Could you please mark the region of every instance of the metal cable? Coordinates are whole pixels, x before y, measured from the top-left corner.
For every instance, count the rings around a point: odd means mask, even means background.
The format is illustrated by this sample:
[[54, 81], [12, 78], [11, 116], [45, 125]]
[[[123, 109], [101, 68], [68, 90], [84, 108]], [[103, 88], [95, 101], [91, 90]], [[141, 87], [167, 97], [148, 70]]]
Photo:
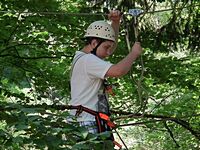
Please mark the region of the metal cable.
[[[106, 16], [109, 14], [103, 13], [80, 13], [64, 12], [39, 12], [41, 11], [35, 12], [28, 12], [12, 11], [6, 11], [0, 10], [0, 13], [12, 13], [19, 14], [17, 13], [22, 14], [34, 14], [49, 15], [63, 15], [78, 16]], [[200, 6], [200, 5], [196, 5], [192, 6], [182, 7], [174, 8], [164, 9], [152, 11], [145, 12], [145, 11], [142, 13], [141, 14], [159, 13], [160, 12], [171, 11], [177, 9], [183, 9], [191, 7], [196, 7]], [[122, 15], [129, 15], [131, 14], [125, 13]]]

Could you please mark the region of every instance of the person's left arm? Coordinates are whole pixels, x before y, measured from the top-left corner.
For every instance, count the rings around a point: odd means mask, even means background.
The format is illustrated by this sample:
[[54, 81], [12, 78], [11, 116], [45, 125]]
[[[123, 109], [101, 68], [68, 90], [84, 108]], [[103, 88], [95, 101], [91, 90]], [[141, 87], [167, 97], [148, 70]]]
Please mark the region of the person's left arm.
[[114, 51], [117, 47], [118, 41], [119, 30], [120, 26], [121, 12], [118, 10], [114, 10], [110, 11], [110, 12], [108, 16], [109, 20], [113, 21], [111, 22], [111, 26], [112, 26], [115, 32], [115, 41], [116, 41], [113, 47], [113, 53]]

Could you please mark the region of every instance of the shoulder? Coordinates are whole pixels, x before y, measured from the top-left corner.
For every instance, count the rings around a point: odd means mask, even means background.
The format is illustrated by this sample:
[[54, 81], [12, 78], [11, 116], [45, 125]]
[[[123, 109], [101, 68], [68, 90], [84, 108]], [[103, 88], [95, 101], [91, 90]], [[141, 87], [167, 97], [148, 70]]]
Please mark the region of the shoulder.
[[88, 55], [84, 58], [88, 61], [86, 62], [100, 63], [108, 63], [108, 62], [102, 59], [101, 59], [93, 54], [86, 54]]
[[75, 60], [80, 59], [79, 62], [79, 63], [83, 63], [87, 65], [88, 66], [104, 65], [110, 65], [111, 63], [102, 59], [101, 59], [93, 54], [89, 53], [85, 53], [81, 51], [77, 51], [74, 57], [74, 60], [72, 61], [77, 61]]

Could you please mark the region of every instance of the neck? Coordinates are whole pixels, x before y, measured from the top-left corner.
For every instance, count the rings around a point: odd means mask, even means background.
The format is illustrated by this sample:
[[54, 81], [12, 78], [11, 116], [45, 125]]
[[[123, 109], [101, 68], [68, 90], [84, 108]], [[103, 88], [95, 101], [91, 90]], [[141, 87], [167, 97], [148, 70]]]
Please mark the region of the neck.
[[91, 45], [87, 45], [83, 47], [82, 51], [86, 53], [90, 53], [92, 50], [92, 49]]

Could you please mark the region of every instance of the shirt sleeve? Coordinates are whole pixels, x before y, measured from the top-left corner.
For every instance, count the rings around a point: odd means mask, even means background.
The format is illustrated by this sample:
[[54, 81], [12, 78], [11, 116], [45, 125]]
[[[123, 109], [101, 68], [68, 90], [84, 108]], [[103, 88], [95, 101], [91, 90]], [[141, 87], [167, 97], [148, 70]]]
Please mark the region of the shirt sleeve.
[[108, 70], [113, 64], [109, 62], [103, 60], [92, 54], [88, 55], [88, 56], [85, 61], [86, 61], [86, 65], [85, 68], [87, 73], [90, 78], [99, 78], [104, 79], [105, 76], [107, 71], [108, 71]]

